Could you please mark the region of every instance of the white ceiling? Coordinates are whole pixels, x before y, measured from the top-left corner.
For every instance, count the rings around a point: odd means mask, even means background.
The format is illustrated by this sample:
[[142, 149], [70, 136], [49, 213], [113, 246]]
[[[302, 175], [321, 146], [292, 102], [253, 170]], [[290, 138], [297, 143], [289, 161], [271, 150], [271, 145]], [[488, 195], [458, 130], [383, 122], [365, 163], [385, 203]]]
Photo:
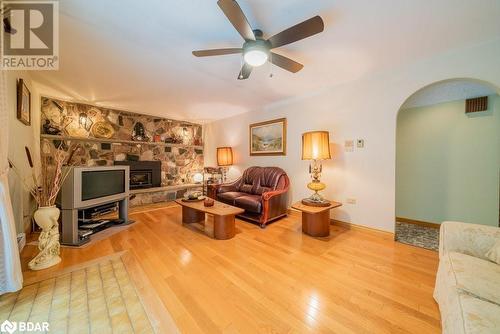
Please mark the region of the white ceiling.
[[485, 83], [464, 79], [457, 79], [455, 80], [448, 80], [432, 84], [416, 92], [406, 100], [401, 109], [405, 109], [417, 107], [428, 106], [451, 101], [463, 100], [477, 97], [493, 95], [497, 93], [493, 87]]
[[217, 5], [215, 0], [65, 0], [60, 2], [60, 71], [34, 72], [34, 80], [39, 83], [43, 93], [138, 112], [193, 121], [208, 121], [238, 114], [274, 102], [357, 79], [374, 71], [379, 71], [444, 52], [500, 37], [500, 0], [471, 1], [467, 0], [376, 0], [370, 1], [336, 0], [279, 0], [237, 0], [254, 28], [260, 28], [269, 36], [317, 14], [321, 15], [325, 22], [325, 31], [321, 34], [275, 50], [304, 64], [305, 68], [295, 75], [276, 67], [271, 68], [274, 76], [270, 78], [270, 65], [255, 69], [248, 80], [236, 81], [242, 58], [238, 55], [203, 58], [195, 58], [190, 51], [198, 49], [241, 46], [242, 40]]

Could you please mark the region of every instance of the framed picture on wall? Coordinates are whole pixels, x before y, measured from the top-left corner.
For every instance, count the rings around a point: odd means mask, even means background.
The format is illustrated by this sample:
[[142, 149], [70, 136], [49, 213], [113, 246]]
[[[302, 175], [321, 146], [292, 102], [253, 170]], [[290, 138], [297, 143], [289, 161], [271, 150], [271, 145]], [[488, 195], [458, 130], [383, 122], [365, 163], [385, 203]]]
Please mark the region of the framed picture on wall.
[[286, 155], [286, 127], [287, 125], [286, 118], [272, 120], [258, 123], [250, 124], [249, 129], [250, 156], [261, 156]]
[[24, 82], [23, 79], [19, 79], [17, 85], [17, 119], [26, 125], [31, 125], [31, 94], [28, 88]]

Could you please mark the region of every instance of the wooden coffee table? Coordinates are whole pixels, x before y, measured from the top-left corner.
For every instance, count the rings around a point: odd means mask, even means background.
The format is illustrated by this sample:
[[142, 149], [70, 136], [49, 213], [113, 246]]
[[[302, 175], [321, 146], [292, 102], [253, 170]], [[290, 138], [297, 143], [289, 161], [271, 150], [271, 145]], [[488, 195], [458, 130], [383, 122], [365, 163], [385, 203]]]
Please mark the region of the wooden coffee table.
[[210, 214], [214, 216], [214, 238], [218, 240], [224, 240], [233, 238], [235, 234], [235, 216], [244, 212], [244, 210], [218, 201], [214, 201], [214, 205], [210, 207], [205, 207], [203, 201], [189, 202], [191, 201], [184, 201], [181, 199], [177, 199], [176, 203], [182, 206], [182, 220], [183, 224], [202, 223], [205, 219], [205, 214]]
[[320, 207], [308, 206], [301, 203], [303, 202], [298, 202], [292, 205], [292, 209], [293, 208], [302, 212], [302, 233], [315, 237], [325, 237], [329, 236], [330, 230], [330, 210], [334, 208], [340, 207], [342, 204], [334, 201], [330, 201], [330, 205], [326, 207]]

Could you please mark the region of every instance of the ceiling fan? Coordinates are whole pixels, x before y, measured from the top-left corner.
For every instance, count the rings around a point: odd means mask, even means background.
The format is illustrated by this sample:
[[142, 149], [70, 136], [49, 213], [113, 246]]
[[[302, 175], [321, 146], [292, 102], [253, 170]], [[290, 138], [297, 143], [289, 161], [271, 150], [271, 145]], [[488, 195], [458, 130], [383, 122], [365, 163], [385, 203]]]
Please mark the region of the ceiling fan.
[[291, 59], [273, 52], [270, 50], [307, 38], [323, 31], [324, 29], [324, 24], [321, 16], [316, 16], [289, 28], [265, 40], [262, 31], [258, 29], [252, 29], [246, 17], [238, 4], [235, 0], [218, 0], [218, 5], [222, 10], [228, 19], [245, 41], [241, 48], [228, 48], [192, 51], [193, 55], [197, 57], [215, 56], [233, 54], [243, 54], [244, 63], [238, 77], [239, 80], [248, 79], [253, 68], [265, 64], [268, 60], [272, 63], [290, 72], [295, 73], [302, 69], [303, 65]]

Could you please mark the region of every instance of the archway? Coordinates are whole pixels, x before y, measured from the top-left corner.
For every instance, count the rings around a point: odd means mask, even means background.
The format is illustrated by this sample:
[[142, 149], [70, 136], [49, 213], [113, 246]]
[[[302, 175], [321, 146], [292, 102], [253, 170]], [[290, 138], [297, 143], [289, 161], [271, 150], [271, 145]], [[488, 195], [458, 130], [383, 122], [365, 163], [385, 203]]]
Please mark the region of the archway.
[[[433, 83], [419, 90], [408, 97], [398, 112], [396, 130], [396, 240], [436, 250], [439, 224], [443, 221], [451, 220], [479, 224], [499, 226], [499, 186], [500, 150], [500, 102], [499, 89], [488, 83], [473, 79], [453, 79]], [[483, 112], [465, 113], [465, 99], [487, 96], [489, 105]]]

